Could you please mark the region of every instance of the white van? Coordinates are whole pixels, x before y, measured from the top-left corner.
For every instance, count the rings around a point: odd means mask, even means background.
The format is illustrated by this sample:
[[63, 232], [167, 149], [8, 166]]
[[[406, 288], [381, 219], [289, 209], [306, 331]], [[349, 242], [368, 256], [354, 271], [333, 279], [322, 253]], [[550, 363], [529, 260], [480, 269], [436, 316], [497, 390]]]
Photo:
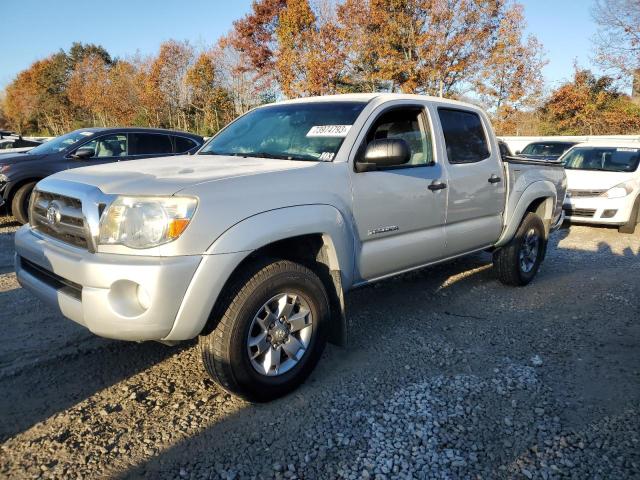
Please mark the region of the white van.
[[575, 223], [584, 223], [614, 225], [618, 226], [621, 233], [634, 233], [636, 225], [640, 222], [640, 172], [638, 168], [640, 160], [640, 141], [609, 141], [583, 143], [573, 147], [563, 155], [560, 160], [566, 169], [568, 189], [564, 204], [564, 209], [567, 219]]

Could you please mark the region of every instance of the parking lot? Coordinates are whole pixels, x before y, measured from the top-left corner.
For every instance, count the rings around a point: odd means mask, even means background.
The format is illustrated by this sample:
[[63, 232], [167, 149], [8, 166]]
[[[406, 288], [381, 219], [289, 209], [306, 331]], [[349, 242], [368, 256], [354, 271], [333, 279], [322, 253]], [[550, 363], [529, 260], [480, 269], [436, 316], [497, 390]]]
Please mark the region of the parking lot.
[[640, 235], [622, 235], [614, 229], [573, 226], [555, 233], [540, 274], [527, 288], [507, 288], [494, 279], [488, 254], [480, 254], [357, 290], [347, 296], [347, 307], [355, 325], [350, 348], [328, 347], [313, 377], [292, 395], [265, 405], [250, 405], [229, 396], [209, 380], [200, 364], [195, 343], [172, 348], [154, 343], [135, 344], [100, 339], [57, 315], [18, 286], [13, 271], [13, 233], [18, 226], [6, 217], [0, 226], [0, 321], [4, 328], [0, 343], [0, 476], [11, 478], [253, 478], [593, 478], [608, 479], [639, 478], [640, 470]]

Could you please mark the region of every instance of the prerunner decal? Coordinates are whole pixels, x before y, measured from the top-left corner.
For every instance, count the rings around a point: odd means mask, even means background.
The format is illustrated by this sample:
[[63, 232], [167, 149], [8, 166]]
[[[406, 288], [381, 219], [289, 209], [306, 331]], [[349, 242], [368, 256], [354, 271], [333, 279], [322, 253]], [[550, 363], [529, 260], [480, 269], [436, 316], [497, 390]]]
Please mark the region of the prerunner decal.
[[350, 129], [352, 125], [320, 125], [318, 126], [313, 126], [306, 135], [308, 137], [337, 137], [341, 138], [346, 136]]

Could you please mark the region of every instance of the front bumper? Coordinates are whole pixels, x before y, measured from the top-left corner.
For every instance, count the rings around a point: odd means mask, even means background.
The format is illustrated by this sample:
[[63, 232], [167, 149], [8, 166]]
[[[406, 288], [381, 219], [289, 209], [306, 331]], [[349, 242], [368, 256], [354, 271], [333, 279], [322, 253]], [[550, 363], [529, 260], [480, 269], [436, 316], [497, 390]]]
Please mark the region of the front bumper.
[[214, 302], [228, 277], [244, 255], [238, 254], [162, 257], [133, 256], [112, 254], [95, 254], [37, 234], [27, 224], [16, 232], [16, 272], [19, 283], [68, 318], [86, 327], [95, 334], [105, 337], [126, 340], [162, 340], [169, 341], [184, 340], [198, 335], [206, 323]]
[[634, 198], [632, 194], [625, 197], [612, 199], [601, 197], [568, 197], [565, 201], [563, 207], [567, 220], [576, 223], [603, 224], [604, 225], [622, 225], [628, 222], [633, 208]]

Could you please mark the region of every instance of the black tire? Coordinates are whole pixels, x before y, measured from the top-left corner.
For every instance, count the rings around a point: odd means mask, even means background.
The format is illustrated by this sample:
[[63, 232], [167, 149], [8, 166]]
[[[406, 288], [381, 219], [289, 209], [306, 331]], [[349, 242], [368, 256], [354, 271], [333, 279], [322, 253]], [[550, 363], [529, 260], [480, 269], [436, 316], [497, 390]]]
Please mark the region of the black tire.
[[628, 221], [627, 223], [619, 227], [618, 230], [621, 233], [631, 234], [635, 233], [636, 226], [640, 223], [640, 195], [636, 199]]
[[[533, 213], [527, 213], [520, 225], [513, 239], [505, 246], [495, 251], [493, 255], [493, 263], [494, 269], [499, 280], [504, 284], [514, 286], [522, 286], [526, 285], [535, 277], [546, 254], [547, 243], [546, 232], [544, 225], [540, 217]], [[538, 239], [537, 254], [530, 270], [527, 270], [523, 267], [520, 256], [521, 251], [526, 248], [525, 243], [528, 233], [533, 230]]]
[[19, 187], [13, 197], [11, 204], [11, 212], [18, 222], [22, 224], [28, 223], [28, 209], [30, 196], [37, 182], [30, 182]]
[[[318, 362], [326, 344], [330, 318], [329, 300], [323, 284], [316, 274], [305, 266], [286, 260], [272, 260], [249, 266], [238, 278], [226, 296], [227, 300], [220, 310], [224, 312], [213, 332], [199, 337], [199, 345], [204, 365], [209, 375], [227, 391], [251, 402], [264, 402], [283, 396], [298, 387], [310, 374]], [[276, 376], [267, 376], [255, 369], [249, 357], [247, 344], [253, 319], [265, 303], [278, 294], [290, 292], [303, 297], [313, 316], [313, 326], [311, 336], [305, 352], [292, 369]]]

